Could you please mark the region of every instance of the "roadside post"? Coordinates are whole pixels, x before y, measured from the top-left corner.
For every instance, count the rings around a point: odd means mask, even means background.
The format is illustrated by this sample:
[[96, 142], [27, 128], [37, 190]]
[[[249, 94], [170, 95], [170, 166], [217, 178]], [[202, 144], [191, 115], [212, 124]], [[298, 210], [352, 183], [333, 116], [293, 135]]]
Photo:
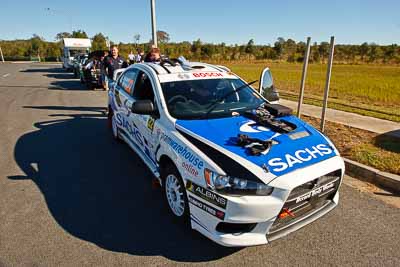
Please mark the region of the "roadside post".
[[320, 128], [321, 132], [324, 132], [325, 125], [325, 121], [326, 109], [327, 108], [329, 91], [331, 75], [333, 61], [334, 49], [334, 36], [332, 36], [330, 40], [330, 49], [329, 54], [327, 71], [325, 87], [324, 93], [323, 108], [322, 107], [321, 123]]
[[308, 66], [309, 60], [310, 51], [311, 41], [311, 37], [307, 37], [307, 43], [305, 52], [304, 57], [304, 61], [303, 66], [301, 84], [300, 88], [299, 101], [298, 99], [297, 117], [300, 118], [301, 116], [301, 108], [303, 101], [304, 94], [304, 90], [307, 73]]
[[156, 25], [155, 8], [155, 0], [150, 0], [151, 2], [151, 15], [152, 27], [153, 47], [157, 48], [157, 38]]
[[2, 60], [3, 64], [5, 62], [4, 59], [2, 49], [0, 45], [0, 53]]

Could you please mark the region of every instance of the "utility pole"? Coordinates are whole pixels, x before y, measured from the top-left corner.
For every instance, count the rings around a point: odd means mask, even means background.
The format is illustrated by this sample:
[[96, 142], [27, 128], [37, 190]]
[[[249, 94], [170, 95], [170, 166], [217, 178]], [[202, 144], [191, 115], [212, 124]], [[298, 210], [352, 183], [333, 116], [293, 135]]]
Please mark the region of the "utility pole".
[[0, 45], [0, 53], [3, 64], [5, 62], [4, 59], [2, 49]]
[[328, 63], [327, 71], [325, 88], [324, 92], [324, 96], [322, 112], [321, 120], [321, 124], [320, 128], [321, 132], [324, 132], [325, 126], [325, 120], [326, 110], [328, 103], [328, 99], [330, 83], [332, 67], [333, 62], [334, 48], [334, 36], [332, 36], [330, 40], [330, 49]]
[[152, 32], [153, 46], [156, 47], [157, 47], [157, 36], [156, 25], [155, 8], [155, 0], [150, 0], [151, 4], [151, 14], [152, 28]]
[[108, 37], [105, 37], [106, 46], [107, 46], [110, 51], [110, 41]]

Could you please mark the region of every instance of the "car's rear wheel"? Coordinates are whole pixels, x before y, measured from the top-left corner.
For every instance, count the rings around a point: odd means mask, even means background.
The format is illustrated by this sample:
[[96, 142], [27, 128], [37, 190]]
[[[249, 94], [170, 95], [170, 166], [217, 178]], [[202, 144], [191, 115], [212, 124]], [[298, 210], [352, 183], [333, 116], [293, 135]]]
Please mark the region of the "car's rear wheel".
[[114, 113], [112, 109], [113, 108], [109, 108], [108, 114], [107, 116], [107, 120], [108, 126], [111, 130], [112, 137], [116, 140], [119, 141], [121, 140], [119, 136], [119, 130], [115, 119], [114, 118]]
[[188, 199], [186, 194], [186, 190], [182, 178], [174, 165], [170, 164], [163, 170], [162, 177], [163, 175], [163, 189], [166, 200], [168, 204], [169, 210], [173, 217], [180, 223], [184, 224], [188, 224], [189, 220], [189, 210]]

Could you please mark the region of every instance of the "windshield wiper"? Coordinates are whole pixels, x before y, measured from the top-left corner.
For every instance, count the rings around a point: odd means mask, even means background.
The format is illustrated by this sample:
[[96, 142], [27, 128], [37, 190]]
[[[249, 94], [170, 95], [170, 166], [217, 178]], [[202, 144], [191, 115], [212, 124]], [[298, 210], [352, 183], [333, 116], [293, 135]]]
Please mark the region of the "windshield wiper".
[[259, 80], [255, 80], [253, 81], [248, 83], [241, 86], [234, 90], [230, 92], [229, 92], [218, 99], [212, 103], [211, 104], [208, 109], [203, 118], [207, 118], [210, 113], [215, 109], [215, 107], [229, 96], [240, 91], [241, 90], [248, 87], [249, 86], [257, 82]]

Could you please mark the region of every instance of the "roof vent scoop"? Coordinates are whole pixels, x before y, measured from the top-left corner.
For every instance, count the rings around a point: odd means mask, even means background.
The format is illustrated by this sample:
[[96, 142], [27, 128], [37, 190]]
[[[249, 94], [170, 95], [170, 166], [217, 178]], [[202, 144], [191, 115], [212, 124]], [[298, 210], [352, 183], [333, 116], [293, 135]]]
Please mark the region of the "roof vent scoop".
[[179, 56], [177, 60], [179, 62], [183, 65], [185, 65], [189, 64], [189, 61], [183, 56]]
[[193, 69], [191, 65], [190, 66], [190, 62], [183, 56], [179, 56], [176, 60], [176, 58], [172, 59], [171, 60], [177, 64], [178, 64], [185, 70], [191, 70]]

